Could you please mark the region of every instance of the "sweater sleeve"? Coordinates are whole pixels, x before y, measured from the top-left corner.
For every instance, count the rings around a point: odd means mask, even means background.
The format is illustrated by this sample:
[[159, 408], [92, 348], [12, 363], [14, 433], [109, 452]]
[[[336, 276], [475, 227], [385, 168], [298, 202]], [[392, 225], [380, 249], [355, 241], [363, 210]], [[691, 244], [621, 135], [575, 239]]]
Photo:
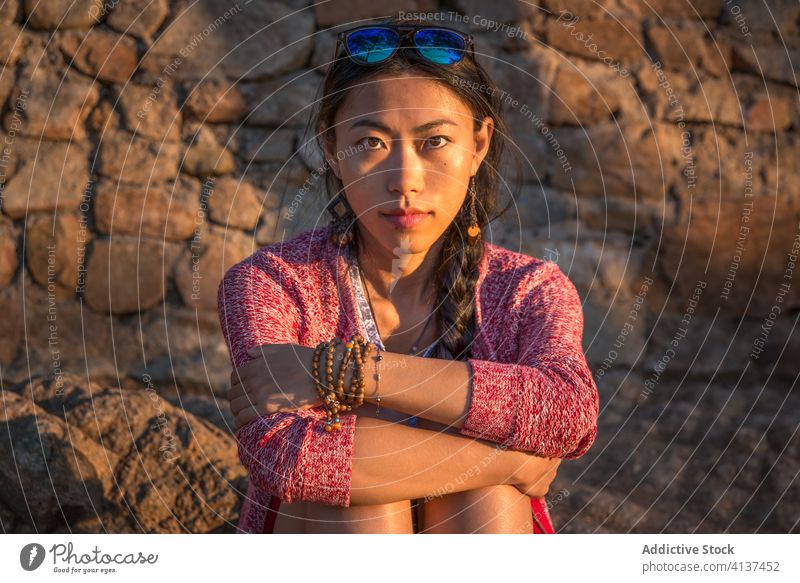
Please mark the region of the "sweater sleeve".
[[596, 437], [599, 397], [596, 385], [586, 362], [582, 347], [583, 317], [581, 302], [574, 285], [555, 263], [547, 261], [535, 265], [533, 269], [522, 277], [509, 326], [518, 343], [518, 362], [505, 363], [469, 358], [472, 374], [472, 392], [468, 412], [460, 434], [500, 443], [512, 449], [528, 451], [544, 457], [571, 459], [579, 457], [587, 451]]
[[[248, 470], [250, 479], [254, 485], [287, 503], [302, 500], [337, 506], [349, 506], [356, 415], [341, 415], [341, 431], [326, 433], [318, 421], [326, 417], [322, 405], [306, 410], [262, 415], [236, 431], [239, 459]], [[228, 269], [218, 288], [218, 314], [233, 366], [237, 368], [252, 358], [246, 355], [249, 349], [262, 344], [297, 343], [302, 318], [300, 308], [283, 262], [262, 250]]]

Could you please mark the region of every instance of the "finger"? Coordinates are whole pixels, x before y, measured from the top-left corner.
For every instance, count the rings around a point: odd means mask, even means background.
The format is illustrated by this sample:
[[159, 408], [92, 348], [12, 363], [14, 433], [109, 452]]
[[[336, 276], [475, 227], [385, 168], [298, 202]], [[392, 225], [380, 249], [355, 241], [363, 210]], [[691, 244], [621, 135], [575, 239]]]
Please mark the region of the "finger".
[[232, 384], [228, 391], [227, 400], [231, 402], [236, 399], [247, 395], [246, 390], [244, 385], [237, 382]]
[[248, 395], [243, 395], [233, 400], [230, 401], [230, 407], [232, 412], [234, 416], [238, 414], [243, 410], [248, 407], [252, 407], [255, 405], [252, 399], [250, 399]]
[[242, 410], [236, 417], [237, 429], [242, 427], [246, 425], [251, 421], [259, 416], [253, 407], [249, 407]]

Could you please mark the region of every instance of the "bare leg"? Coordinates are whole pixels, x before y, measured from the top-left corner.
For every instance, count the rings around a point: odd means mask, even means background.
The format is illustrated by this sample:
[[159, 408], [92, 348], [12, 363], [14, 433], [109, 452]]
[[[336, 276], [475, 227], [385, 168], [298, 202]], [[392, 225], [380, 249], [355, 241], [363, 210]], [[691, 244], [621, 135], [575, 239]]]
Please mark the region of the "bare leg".
[[420, 533], [433, 534], [477, 533], [533, 533], [532, 511], [529, 497], [519, 492], [514, 486], [499, 485], [450, 494], [432, 499], [422, 505]]

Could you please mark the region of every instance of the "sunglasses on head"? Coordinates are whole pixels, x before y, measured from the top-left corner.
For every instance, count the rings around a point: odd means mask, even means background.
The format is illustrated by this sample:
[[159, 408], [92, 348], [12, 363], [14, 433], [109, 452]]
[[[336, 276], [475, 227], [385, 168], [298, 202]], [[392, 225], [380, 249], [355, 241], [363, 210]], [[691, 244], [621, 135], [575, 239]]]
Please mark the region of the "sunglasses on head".
[[337, 36], [337, 41], [334, 51], [334, 63], [337, 56], [339, 45], [343, 43], [347, 55], [355, 62], [361, 65], [375, 65], [385, 61], [393, 56], [406, 38], [411, 38], [411, 45], [420, 56], [433, 63], [441, 65], [451, 65], [462, 60], [467, 50], [474, 61], [474, 44], [472, 36], [446, 27], [437, 27], [418, 25], [365, 25], [340, 32]]

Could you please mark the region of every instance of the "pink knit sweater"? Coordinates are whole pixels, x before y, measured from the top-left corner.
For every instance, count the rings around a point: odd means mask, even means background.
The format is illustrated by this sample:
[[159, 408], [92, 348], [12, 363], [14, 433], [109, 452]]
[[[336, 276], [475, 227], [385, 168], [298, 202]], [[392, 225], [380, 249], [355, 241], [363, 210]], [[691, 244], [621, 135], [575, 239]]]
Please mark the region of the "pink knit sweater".
[[[582, 351], [583, 310], [575, 287], [555, 263], [520, 254], [484, 241], [485, 250], [476, 287], [476, 332], [469, 361], [472, 372], [471, 402], [461, 433], [543, 456], [573, 459], [585, 454], [595, 439], [599, 403], [598, 392]], [[330, 225], [305, 231], [289, 240], [265, 246], [227, 271], [218, 289], [218, 315], [234, 369], [248, 361], [247, 351], [254, 346], [271, 343], [295, 343], [311, 347], [334, 336], [345, 339], [356, 333], [365, 334], [343, 256], [328, 238]], [[265, 415], [240, 428], [236, 435], [240, 460], [249, 471], [250, 482], [239, 520], [239, 532], [272, 532], [265, 524], [269, 507], [276, 511], [280, 501], [302, 500], [345, 507], [349, 506], [356, 413], [341, 416], [342, 431], [326, 433], [322, 427], [325, 411], [321, 405], [305, 411]], [[533, 515], [544, 524], [544, 532], [554, 532], [544, 499], [532, 499]]]

